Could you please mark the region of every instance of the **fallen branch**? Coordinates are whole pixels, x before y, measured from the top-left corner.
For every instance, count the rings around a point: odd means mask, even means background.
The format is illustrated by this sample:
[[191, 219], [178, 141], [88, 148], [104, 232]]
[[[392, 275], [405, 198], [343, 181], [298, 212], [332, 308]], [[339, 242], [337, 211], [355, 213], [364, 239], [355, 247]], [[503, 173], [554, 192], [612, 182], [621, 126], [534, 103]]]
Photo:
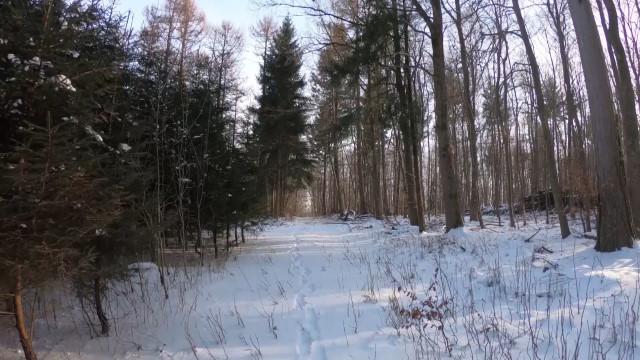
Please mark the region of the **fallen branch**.
[[539, 229], [532, 235], [523, 242], [530, 242], [533, 238], [534, 237], [541, 231], [541, 228], [537, 228]]

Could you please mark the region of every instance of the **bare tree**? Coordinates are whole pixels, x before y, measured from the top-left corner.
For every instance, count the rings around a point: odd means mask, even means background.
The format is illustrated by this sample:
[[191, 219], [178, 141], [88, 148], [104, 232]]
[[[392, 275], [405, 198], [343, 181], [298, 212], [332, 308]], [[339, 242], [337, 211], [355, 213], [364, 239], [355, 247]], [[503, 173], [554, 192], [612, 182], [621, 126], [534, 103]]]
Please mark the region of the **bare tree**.
[[555, 208], [557, 213], [560, 225], [562, 238], [569, 237], [570, 232], [564, 210], [563, 201], [558, 176], [557, 166], [553, 140], [549, 125], [547, 109], [543, 93], [539, 66], [528, 34], [525, 22], [520, 9], [519, 0], [512, 0], [513, 8], [518, 24], [520, 31], [520, 36], [524, 44], [531, 72], [536, 101], [537, 112], [541, 123], [543, 139], [545, 145], [547, 164]]
[[633, 243], [630, 225], [630, 217], [626, 203], [624, 175], [620, 165], [621, 161], [615, 123], [613, 100], [604, 55], [590, 2], [586, 0], [569, 0], [569, 7], [575, 28], [589, 100], [594, 137], [599, 201], [598, 238], [595, 249], [599, 251], [612, 251], [625, 247], [632, 247]]
[[432, 15], [428, 14], [418, 0], [413, 0], [413, 4], [421, 18], [425, 21], [430, 31], [432, 50], [434, 94], [436, 122], [435, 127], [438, 138], [438, 153], [439, 167], [446, 226], [447, 231], [456, 228], [463, 226], [457, 182], [454, 170], [452, 152], [449, 133], [448, 118], [448, 107], [444, 44], [444, 37], [442, 11], [442, 4], [440, 0], [431, 0]]
[[460, 0], [455, 0], [455, 12], [454, 21], [456, 28], [460, 50], [460, 56], [463, 79], [463, 115], [467, 128], [471, 167], [471, 178], [470, 201], [469, 205], [470, 211], [470, 220], [475, 220], [479, 221], [481, 227], [483, 227], [482, 213], [480, 207], [480, 201], [478, 185], [479, 179], [478, 153], [477, 146], [477, 133], [475, 121], [475, 114], [471, 90], [471, 77], [469, 67], [470, 67], [465, 35], [463, 29], [463, 21], [462, 10]]
[[[608, 19], [608, 24], [603, 23], [606, 40], [611, 49], [611, 61], [615, 74], [616, 95], [620, 109], [622, 133], [622, 140], [628, 194], [633, 228], [636, 232], [640, 231], [640, 187], [628, 180], [635, 179], [640, 179], [640, 135], [638, 129], [638, 118], [636, 110], [636, 104], [633, 84], [626, 52], [620, 36], [620, 30], [616, 6], [612, 0], [602, 0]], [[598, 0], [598, 5], [602, 12], [602, 6]]]
[[[251, 36], [259, 42], [261, 48], [257, 49], [258, 54], [264, 59], [266, 58], [269, 45], [274, 35], [277, 30], [277, 25], [273, 18], [267, 16], [260, 19], [256, 25], [251, 27]], [[264, 91], [264, 84], [263, 86], [263, 93]]]
[[[406, 73], [407, 68], [403, 66], [400, 27], [400, 17], [397, 0], [392, 0], [393, 22], [393, 59], [395, 84], [400, 102], [400, 107], [401, 113], [399, 117], [399, 126], [402, 134], [404, 170], [408, 210], [411, 223], [418, 226], [421, 232], [424, 228], [424, 219], [420, 209], [418, 192], [420, 188], [419, 181], [419, 174], [415, 173], [414, 160], [415, 153], [414, 148], [416, 145], [413, 140], [413, 135], [414, 127], [412, 124], [413, 118], [409, 108], [414, 105], [410, 103], [411, 98], [408, 92], [411, 84], [407, 82], [403, 75], [403, 69]], [[409, 51], [405, 47], [404, 52]]]
[[[583, 132], [581, 126], [578, 116], [578, 109], [575, 96], [574, 88], [571, 82], [571, 72], [566, 35], [566, 17], [567, 3], [563, 0], [547, 0], [546, 7], [549, 14], [558, 43], [559, 52], [562, 68], [562, 76], [564, 84], [565, 96], [565, 104], [568, 120], [568, 131], [566, 135], [568, 144], [569, 179], [573, 186], [577, 187], [580, 195], [581, 211], [585, 211], [584, 206], [586, 187], [585, 181], [586, 173], [586, 156], [584, 146]], [[587, 224], [590, 229], [590, 223]]]

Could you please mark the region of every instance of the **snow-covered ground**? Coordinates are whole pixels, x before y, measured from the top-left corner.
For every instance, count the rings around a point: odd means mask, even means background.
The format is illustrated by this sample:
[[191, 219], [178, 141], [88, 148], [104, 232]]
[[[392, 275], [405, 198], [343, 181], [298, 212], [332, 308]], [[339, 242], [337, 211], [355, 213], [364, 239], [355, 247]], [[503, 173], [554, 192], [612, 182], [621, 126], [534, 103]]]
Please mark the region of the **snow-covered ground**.
[[[593, 251], [594, 240], [577, 235], [561, 241], [557, 227], [531, 223], [516, 230], [493, 226], [481, 231], [474, 222], [446, 236], [437, 231], [418, 234], [414, 227], [366, 219], [347, 222], [329, 218], [313, 219], [301, 218], [268, 226], [265, 231], [233, 251], [226, 263], [206, 266], [177, 266], [169, 270], [169, 300], [165, 300], [153, 264], [138, 265], [130, 281], [112, 285], [106, 307], [113, 321], [112, 337], [91, 337], [78, 304], [56, 306], [55, 320], [52, 312], [35, 322], [35, 343], [41, 359], [383, 359], [476, 358], [481, 359], [640, 358], [637, 335], [640, 306], [639, 248], [604, 254]], [[19, 346], [10, 319], [3, 318], [0, 336], [0, 359], [20, 359]]]

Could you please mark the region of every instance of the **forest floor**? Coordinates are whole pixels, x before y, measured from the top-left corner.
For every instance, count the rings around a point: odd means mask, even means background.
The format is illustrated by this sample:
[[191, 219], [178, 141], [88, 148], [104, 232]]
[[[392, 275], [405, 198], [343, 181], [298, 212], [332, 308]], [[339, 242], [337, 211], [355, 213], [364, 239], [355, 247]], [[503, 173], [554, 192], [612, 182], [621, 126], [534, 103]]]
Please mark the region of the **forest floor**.
[[[482, 230], [473, 222], [444, 236], [439, 221], [430, 222], [432, 231], [421, 234], [403, 222], [383, 222], [367, 218], [345, 222], [330, 218], [303, 218], [273, 223], [233, 251], [226, 262], [213, 262], [205, 266], [177, 265], [168, 270], [169, 297], [165, 301], [155, 265], [146, 263], [134, 265], [130, 280], [111, 282], [107, 303], [108, 315], [113, 321], [111, 337], [93, 337], [85, 319], [92, 319], [76, 300], [58, 290], [40, 296], [39, 306], [50, 311], [36, 319], [34, 329], [35, 345], [41, 360], [76, 359], [315, 359], [436, 359], [440, 358], [481, 359], [640, 358], [638, 334], [640, 309], [640, 249], [634, 248], [606, 254], [593, 251], [594, 240], [581, 234], [578, 221], [573, 224], [574, 235], [561, 241], [558, 226], [531, 222], [516, 229], [493, 225]], [[10, 318], [0, 319], [0, 359], [21, 359], [20, 348]]]

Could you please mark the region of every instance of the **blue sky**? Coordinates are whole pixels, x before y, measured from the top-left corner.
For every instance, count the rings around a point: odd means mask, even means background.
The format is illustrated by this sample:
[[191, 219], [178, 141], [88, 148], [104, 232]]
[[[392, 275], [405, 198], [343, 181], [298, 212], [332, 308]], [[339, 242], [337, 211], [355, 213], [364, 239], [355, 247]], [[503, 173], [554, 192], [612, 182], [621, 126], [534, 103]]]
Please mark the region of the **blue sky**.
[[[224, 21], [230, 22], [244, 34], [245, 49], [242, 59], [242, 68], [240, 72], [247, 92], [251, 99], [246, 99], [251, 101], [258, 86], [257, 81], [260, 59], [255, 54], [256, 45], [250, 34], [250, 29], [257, 21], [265, 16], [271, 16], [279, 23], [287, 14], [296, 15], [295, 10], [284, 8], [268, 8], [258, 5], [260, 1], [252, 0], [195, 0], [197, 5], [204, 13], [208, 23], [213, 25], [222, 23]], [[153, 5], [163, 6], [165, 0], [117, 0], [117, 6], [120, 11], [125, 12], [130, 10], [132, 12], [134, 26], [139, 27], [143, 22], [143, 12], [146, 7]], [[310, 19], [299, 16], [292, 16], [299, 36], [309, 32], [312, 27]]]
[[[197, 5], [205, 14], [209, 23], [219, 23], [224, 20], [233, 23], [239, 27], [247, 29], [259, 18], [268, 14], [275, 16], [279, 13], [283, 13], [283, 9], [267, 9], [259, 7], [254, 0], [196, 0]], [[118, 0], [118, 6], [122, 11], [131, 10], [134, 16], [134, 23], [139, 24], [142, 20], [143, 9], [148, 6], [153, 5], [163, 6], [165, 0]]]

